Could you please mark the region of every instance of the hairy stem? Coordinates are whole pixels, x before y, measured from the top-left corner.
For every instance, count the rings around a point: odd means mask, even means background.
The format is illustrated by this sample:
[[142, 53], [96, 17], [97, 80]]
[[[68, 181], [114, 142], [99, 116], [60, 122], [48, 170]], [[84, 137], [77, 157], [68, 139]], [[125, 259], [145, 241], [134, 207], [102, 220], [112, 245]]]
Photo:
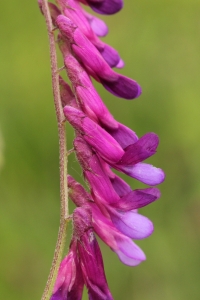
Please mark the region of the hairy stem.
[[42, 9], [45, 19], [48, 32], [50, 51], [51, 70], [52, 78], [52, 82], [54, 101], [57, 120], [58, 127], [59, 143], [59, 156], [60, 178], [60, 199], [61, 203], [60, 220], [60, 224], [57, 241], [52, 264], [46, 286], [43, 293], [42, 300], [48, 300], [51, 296], [53, 288], [56, 278], [58, 270], [62, 257], [64, 247], [65, 243], [67, 222], [66, 220], [68, 217], [68, 200], [67, 177], [67, 160], [66, 137], [66, 132], [65, 127], [63, 110], [60, 97], [59, 81], [59, 77], [57, 63], [57, 58], [55, 42], [53, 30], [53, 26], [49, 9], [47, 0], [42, 0]]

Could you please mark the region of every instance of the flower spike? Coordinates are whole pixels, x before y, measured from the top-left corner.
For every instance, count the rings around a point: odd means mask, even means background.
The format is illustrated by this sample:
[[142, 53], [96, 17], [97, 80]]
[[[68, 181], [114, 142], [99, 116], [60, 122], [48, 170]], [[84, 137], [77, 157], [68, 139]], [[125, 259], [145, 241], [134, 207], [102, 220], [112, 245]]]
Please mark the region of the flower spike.
[[[43, 0], [38, 0], [39, 7], [46, 20], [50, 42], [53, 87], [59, 132], [60, 159], [61, 201], [61, 225], [54, 259], [55, 265], [51, 268], [50, 279], [45, 290], [43, 300], [82, 300], [84, 285], [86, 286], [89, 300], [113, 300], [106, 278], [101, 252], [95, 234], [118, 256], [122, 263], [129, 266], [137, 266], [146, 259], [144, 252], [138, 247], [132, 239], [137, 240], [149, 237], [155, 231], [151, 220], [139, 213], [139, 209], [150, 204], [160, 198], [160, 191], [154, 186], [164, 181], [165, 175], [162, 170], [143, 162], [156, 153], [159, 143], [159, 137], [153, 132], [147, 133], [140, 137], [131, 129], [116, 120], [106, 106], [94, 87], [92, 78], [102, 85], [106, 90], [118, 97], [130, 100], [139, 97], [142, 91], [140, 85], [134, 80], [116, 72], [112, 68], [123, 68], [124, 62], [116, 50], [99, 38], [108, 35], [108, 28], [105, 22], [85, 11], [82, 4], [90, 6], [97, 13], [108, 15], [118, 12], [123, 6], [123, 0], [56, 0], [57, 5]], [[84, 181], [87, 186], [87, 190], [71, 176], [66, 174], [66, 166], [69, 153], [66, 148], [66, 135], [64, 123], [67, 120], [74, 129], [75, 135], [73, 143], [73, 151], [81, 167]], [[60, 264], [61, 252], [64, 244], [66, 221], [72, 220], [72, 235], [68, 253]], [[55, 41], [54, 36], [57, 35], [56, 41], [62, 54], [64, 67], [59, 69], [57, 65]], [[76, 207], [68, 219], [67, 213], [67, 190], [70, 198]], [[115, 170], [125, 174], [133, 178], [130, 185], [116, 174]], [[133, 190], [131, 186], [137, 180], [148, 185], [146, 188]], [[65, 70], [69, 81], [67, 82], [59, 75], [61, 70]], [[53, 281], [56, 269], [58, 272], [55, 283]], [[54, 285], [53, 292], [48, 288]]]

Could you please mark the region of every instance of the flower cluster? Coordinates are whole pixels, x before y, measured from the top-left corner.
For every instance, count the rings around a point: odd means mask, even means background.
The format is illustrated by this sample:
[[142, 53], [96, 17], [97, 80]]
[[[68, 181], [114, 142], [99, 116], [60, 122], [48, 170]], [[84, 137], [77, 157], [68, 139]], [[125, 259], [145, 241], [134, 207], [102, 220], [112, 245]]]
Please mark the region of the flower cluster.
[[[164, 174], [162, 170], [151, 165], [142, 162], [154, 154], [155, 154], [159, 143], [159, 137], [154, 133], [150, 132], [139, 138], [134, 131], [114, 119], [94, 87], [91, 77], [102, 84], [104, 88], [115, 96], [129, 100], [136, 98], [141, 94], [141, 88], [137, 82], [116, 72], [112, 68], [122, 68], [124, 64], [117, 51], [98, 38], [108, 34], [108, 28], [103, 21], [87, 12], [82, 8], [81, 3], [89, 6], [96, 12], [102, 14], [112, 14], [118, 12], [123, 6], [122, 0], [57, 0], [57, 6], [49, 2], [49, 6], [53, 24], [59, 30], [57, 41], [62, 54], [65, 67], [71, 86], [60, 77], [60, 92], [65, 118], [75, 129], [74, 150], [82, 168], [84, 177], [89, 187], [89, 193], [68, 174], [69, 196], [77, 207], [72, 214], [73, 226], [73, 233], [68, 255], [63, 260], [59, 269], [51, 300], [58, 300], [81, 299], [84, 283], [87, 287], [90, 300], [108, 300], [113, 299], [108, 287], [104, 271], [102, 256], [94, 232], [98, 235], [118, 256], [123, 263], [130, 266], [135, 266], [145, 260], [145, 254], [132, 240], [147, 238], [153, 231], [153, 225], [151, 221], [138, 213], [138, 209], [147, 205], [156, 200], [160, 197], [160, 192], [154, 186], [164, 181]], [[113, 172], [113, 169], [121, 172], [149, 186], [143, 189], [132, 190], [126, 182]]]

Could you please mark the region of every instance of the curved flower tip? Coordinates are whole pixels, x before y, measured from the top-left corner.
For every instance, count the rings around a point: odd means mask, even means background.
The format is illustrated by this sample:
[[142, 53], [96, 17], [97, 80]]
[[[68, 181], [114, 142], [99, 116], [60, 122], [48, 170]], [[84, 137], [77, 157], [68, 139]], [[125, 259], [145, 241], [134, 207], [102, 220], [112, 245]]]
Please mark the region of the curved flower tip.
[[108, 29], [107, 25], [106, 24], [103, 20], [100, 19], [95, 16], [94, 16], [83, 10], [83, 12], [85, 15], [92, 29], [97, 36], [102, 37], [106, 36], [107, 35], [109, 30]]
[[[113, 204], [112, 206], [118, 210], [122, 211], [120, 212], [125, 212], [133, 210], [138, 209], [145, 206], [150, 204], [160, 198], [160, 193], [159, 189], [151, 187], [152, 188], [141, 189], [130, 191], [122, 196], [119, 201]], [[119, 191], [122, 191], [119, 189], [118, 187]], [[115, 188], [114, 184], [113, 187]]]
[[118, 165], [124, 165], [126, 166], [135, 164], [144, 160], [155, 154], [159, 143], [159, 139], [157, 135], [154, 133], [148, 133], [143, 136], [136, 142], [130, 145], [126, 148], [124, 149], [125, 153], [121, 160], [118, 163]]
[[136, 98], [140, 96], [142, 92], [142, 90], [139, 84], [135, 81], [125, 76], [121, 75], [118, 74], [118, 76], [117, 80], [113, 81], [105, 79], [103, 77], [99, 79], [102, 84], [104, 87], [106, 89], [114, 95], [127, 100], [131, 100]]
[[137, 163], [136, 165], [132, 166], [126, 166], [121, 168], [120, 170], [126, 174], [148, 185], [153, 186], [157, 185], [163, 182], [165, 178], [165, 175], [162, 169], [154, 167], [154, 166], [148, 164], [142, 163]]
[[130, 193], [131, 192], [131, 188], [130, 187], [124, 180], [119, 177], [120, 176], [115, 175], [115, 177], [110, 179], [113, 187], [117, 194], [121, 197], [122, 197]]
[[124, 149], [130, 145], [136, 143], [138, 140], [138, 138], [135, 132], [131, 130], [131, 129], [120, 123], [118, 123], [118, 127], [115, 129], [107, 129], [107, 130], [121, 146]]
[[110, 214], [113, 223], [118, 230], [127, 236], [133, 239], [142, 239], [147, 237], [151, 235], [152, 234], [154, 229], [153, 224], [148, 218], [132, 211], [131, 211], [124, 213], [120, 213], [116, 211], [112, 210]]
[[111, 136], [100, 126], [94, 122], [89, 118], [81, 111], [76, 109], [69, 106], [65, 106], [63, 111], [68, 121], [73, 127], [84, 135], [84, 140], [94, 149], [95, 149], [102, 158], [110, 163], [114, 163], [118, 162], [124, 153], [123, 149], [121, 147], [112, 136]]
[[115, 67], [120, 63], [121, 59], [118, 53], [115, 49], [110, 46], [106, 44], [105, 44], [103, 48], [99, 47], [97, 47], [97, 48], [101, 54], [104, 59], [108, 64], [111, 68]]
[[95, 231], [104, 242], [116, 253], [121, 261], [125, 264], [131, 266], [136, 266], [142, 261], [146, 259], [144, 252], [128, 237], [124, 234], [119, 231], [108, 218], [105, 217], [96, 206], [91, 204], [93, 219], [93, 226]]
[[95, 0], [87, 0], [87, 2], [94, 11], [101, 14], [105, 14], [108, 15], [116, 13], [122, 9], [123, 7], [123, 1], [121, 0], [101, 0], [103, 1]]
[[61, 263], [58, 271], [58, 275], [54, 286], [53, 293], [50, 299], [51, 300], [61, 300], [72, 299], [81, 300], [82, 298], [83, 287], [84, 285], [83, 279], [80, 267], [77, 259], [76, 250], [76, 243], [72, 242], [70, 246], [70, 250], [69, 254], [65, 257]]
[[[106, 89], [115, 95], [122, 98], [129, 100], [139, 97], [141, 93], [141, 88], [137, 82], [125, 76], [118, 74], [114, 71], [111, 68], [97, 49], [83, 34], [79, 28], [68, 18], [61, 15], [56, 18], [56, 23], [62, 34], [64, 38], [66, 38], [71, 45], [72, 48], [79, 61], [83, 64], [87, 72], [103, 85]], [[120, 59], [116, 51], [110, 47], [104, 45], [103, 49], [107, 49], [104, 54], [106, 59], [109, 60], [112, 58], [110, 54], [115, 53], [114, 57], [118, 64]], [[62, 53], [65, 50], [61, 49]], [[113, 57], [110, 63], [113, 62]]]
[[119, 69], [123, 68], [125, 64], [123, 60], [121, 58], [120, 61], [118, 63], [115, 67]]
[[146, 259], [146, 257], [143, 251], [133, 242], [132, 242], [130, 238], [126, 237], [122, 238], [124, 239], [116, 238], [117, 242], [118, 248], [117, 250], [113, 250], [118, 256], [121, 261], [125, 264], [129, 266], [136, 266]]

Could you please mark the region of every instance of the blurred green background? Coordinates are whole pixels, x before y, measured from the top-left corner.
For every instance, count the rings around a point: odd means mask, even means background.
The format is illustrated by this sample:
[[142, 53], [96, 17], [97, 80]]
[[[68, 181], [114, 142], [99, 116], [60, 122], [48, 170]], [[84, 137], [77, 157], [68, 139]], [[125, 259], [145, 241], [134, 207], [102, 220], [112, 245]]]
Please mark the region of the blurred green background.
[[[148, 161], [166, 171], [166, 182], [160, 186], [162, 198], [140, 212], [150, 218], [155, 223], [155, 232], [151, 237], [138, 243], [147, 255], [147, 261], [135, 268], [122, 265], [115, 254], [106, 246], [101, 244], [109, 285], [115, 300], [158, 300], [193, 300], [200, 299], [200, 140], [200, 2], [196, 0], [142, 0], [127, 0], [123, 10], [115, 16], [104, 17], [111, 31], [105, 40], [119, 51], [126, 64], [121, 73], [137, 80], [143, 88], [143, 94], [138, 100], [130, 101], [115, 98], [96, 84], [99, 92], [116, 119], [135, 130], [140, 136], [150, 131], [156, 132], [160, 138], [158, 153]], [[57, 127], [52, 97], [49, 58], [49, 48], [45, 24], [35, 1], [11, 1], [1, 2], [0, 89], [0, 193], [1, 206], [0, 227], [0, 291], [1, 299], [18, 300], [31, 300], [40, 299], [46, 282], [53, 255], [59, 223], [59, 188]], [[71, 174], [81, 180], [82, 176], [73, 155], [70, 158], [69, 169]], [[126, 178], [133, 189], [140, 186], [136, 180]], [[69, 127], [69, 147], [74, 134]]]

